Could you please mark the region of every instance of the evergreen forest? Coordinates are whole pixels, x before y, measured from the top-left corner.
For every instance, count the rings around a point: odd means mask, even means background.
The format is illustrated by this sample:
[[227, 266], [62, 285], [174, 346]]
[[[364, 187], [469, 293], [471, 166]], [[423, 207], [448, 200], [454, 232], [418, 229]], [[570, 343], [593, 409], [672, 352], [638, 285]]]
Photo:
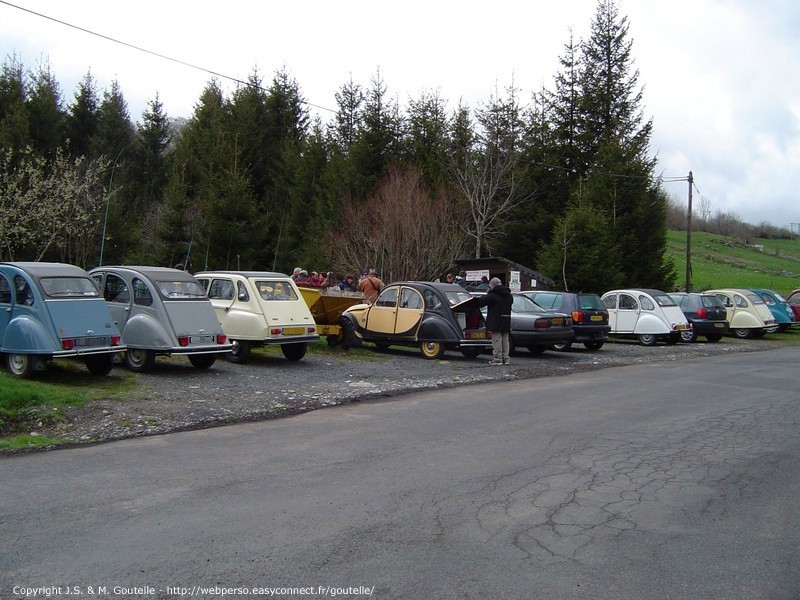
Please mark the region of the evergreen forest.
[[187, 119], [168, 115], [157, 95], [134, 123], [118, 81], [101, 93], [89, 71], [68, 100], [47, 62], [28, 70], [15, 56], [6, 57], [0, 73], [0, 260], [56, 260], [90, 268], [99, 264], [180, 265], [194, 272], [212, 268], [291, 272], [295, 266], [342, 275], [375, 265], [385, 281], [441, 278], [458, 258], [501, 256], [551, 276], [559, 288], [600, 292], [620, 286], [670, 288], [676, 272], [666, 253], [668, 199], [655, 174], [656, 161], [649, 148], [653, 120], [643, 115], [643, 98], [627, 21], [613, 0], [598, 0], [587, 40], [566, 39], [551, 85], [540, 90], [496, 89], [476, 106], [450, 105], [434, 91], [425, 92], [401, 105], [378, 70], [369, 82], [345, 81], [335, 93], [336, 111], [314, 117], [298, 83], [285, 67], [266, 79], [256, 70], [228, 95], [217, 78], [209, 80]]

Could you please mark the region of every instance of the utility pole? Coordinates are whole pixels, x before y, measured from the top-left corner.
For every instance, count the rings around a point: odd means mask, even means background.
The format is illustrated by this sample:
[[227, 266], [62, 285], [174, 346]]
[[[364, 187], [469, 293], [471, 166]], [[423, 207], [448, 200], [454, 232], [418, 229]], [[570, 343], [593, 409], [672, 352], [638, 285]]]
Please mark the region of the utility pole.
[[693, 177], [692, 171], [689, 171], [688, 178], [688, 202], [687, 225], [686, 258], [685, 289], [687, 293], [692, 291], [691, 276], [691, 243], [692, 221], [692, 199]]

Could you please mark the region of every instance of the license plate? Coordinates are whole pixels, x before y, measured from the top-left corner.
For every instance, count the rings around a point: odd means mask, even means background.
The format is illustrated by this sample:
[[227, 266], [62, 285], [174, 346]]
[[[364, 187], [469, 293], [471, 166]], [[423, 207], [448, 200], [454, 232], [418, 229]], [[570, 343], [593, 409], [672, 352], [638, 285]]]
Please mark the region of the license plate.
[[600, 315], [592, 315], [590, 318], [591, 321], [602, 321], [603, 319], [604, 318]]
[[555, 318], [551, 320], [552, 325], [556, 325], [561, 326], [564, 324], [564, 319], [562, 318]]
[[214, 343], [215, 340], [213, 335], [195, 335], [197, 336], [192, 336], [190, 340], [191, 344], [201, 344]]
[[305, 328], [301, 327], [288, 327], [283, 329], [283, 334], [286, 335], [301, 335], [305, 333]]
[[107, 343], [105, 337], [86, 337], [82, 338], [77, 338], [75, 341], [75, 346], [86, 347], [103, 346]]
[[724, 328], [724, 323], [715, 323], [715, 327], [718, 328]]
[[680, 330], [680, 331], [689, 329], [688, 324], [678, 324], [677, 329]]
[[466, 332], [465, 337], [467, 339], [486, 339], [486, 333], [484, 332]]

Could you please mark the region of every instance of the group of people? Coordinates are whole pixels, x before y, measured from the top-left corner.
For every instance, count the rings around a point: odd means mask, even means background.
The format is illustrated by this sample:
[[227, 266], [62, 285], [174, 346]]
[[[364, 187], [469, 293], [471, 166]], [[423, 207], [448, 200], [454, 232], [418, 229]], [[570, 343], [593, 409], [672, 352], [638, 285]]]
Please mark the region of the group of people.
[[352, 273], [347, 273], [343, 279], [339, 280], [333, 272], [328, 272], [323, 276], [320, 272], [312, 271], [310, 276], [308, 271], [297, 266], [290, 277], [300, 286], [319, 287], [325, 289], [333, 288], [348, 292], [363, 292], [366, 302], [373, 303], [384, 286], [383, 281], [378, 277], [376, 269], [370, 267], [363, 270], [358, 280]]
[[458, 285], [470, 291], [488, 291], [490, 287], [488, 277], [483, 276], [478, 284], [468, 284], [465, 271], [461, 271], [458, 275], [453, 273], [448, 273], [445, 278], [445, 282]]

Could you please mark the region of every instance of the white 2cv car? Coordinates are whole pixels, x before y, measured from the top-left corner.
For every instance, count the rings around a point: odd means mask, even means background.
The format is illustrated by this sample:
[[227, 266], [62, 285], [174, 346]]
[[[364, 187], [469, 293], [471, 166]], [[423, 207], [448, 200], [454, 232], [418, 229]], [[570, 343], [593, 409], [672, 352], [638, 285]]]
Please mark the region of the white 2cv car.
[[663, 291], [652, 289], [623, 289], [610, 291], [603, 295], [602, 300], [609, 313], [610, 334], [614, 336], [636, 338], [642, 345], [649, 346], [654, 345], [659, 341], [664, 341], [669, 344], [674, 344], [681, 340], [681, 332], [688, 330], [692, 327], [677, 304]]
[[233, 346], [228, 342], [212, 306], [199, 282], [190, 274], [179, 269], [144, 266], [104, 266], [93, 269], [90, 273], [106, 301], [109, 310], [122, 333], [122, 339], [127, 348], [123, 358], [125, 366], [135, 372], [149, 371], [153, 366], [157, 355], [185, 355], [196, 368], [205, 369], [211, 367], [218, 357], [229, 352]]
[[247, 362], [252, 346], [271, 345], [280, 345], [284, 356], [290, 360], [301, 360], [306, 353], [308, 343], [319, 339], [315, 322], [309, 308], [292, 279], [284, 274], [271, 272], [230, 271], [198, 272], [195, 276], [204, 288], [213, 305], [223, 329], [234, 346], [228, 357], [232, 362], [239, 363]]

